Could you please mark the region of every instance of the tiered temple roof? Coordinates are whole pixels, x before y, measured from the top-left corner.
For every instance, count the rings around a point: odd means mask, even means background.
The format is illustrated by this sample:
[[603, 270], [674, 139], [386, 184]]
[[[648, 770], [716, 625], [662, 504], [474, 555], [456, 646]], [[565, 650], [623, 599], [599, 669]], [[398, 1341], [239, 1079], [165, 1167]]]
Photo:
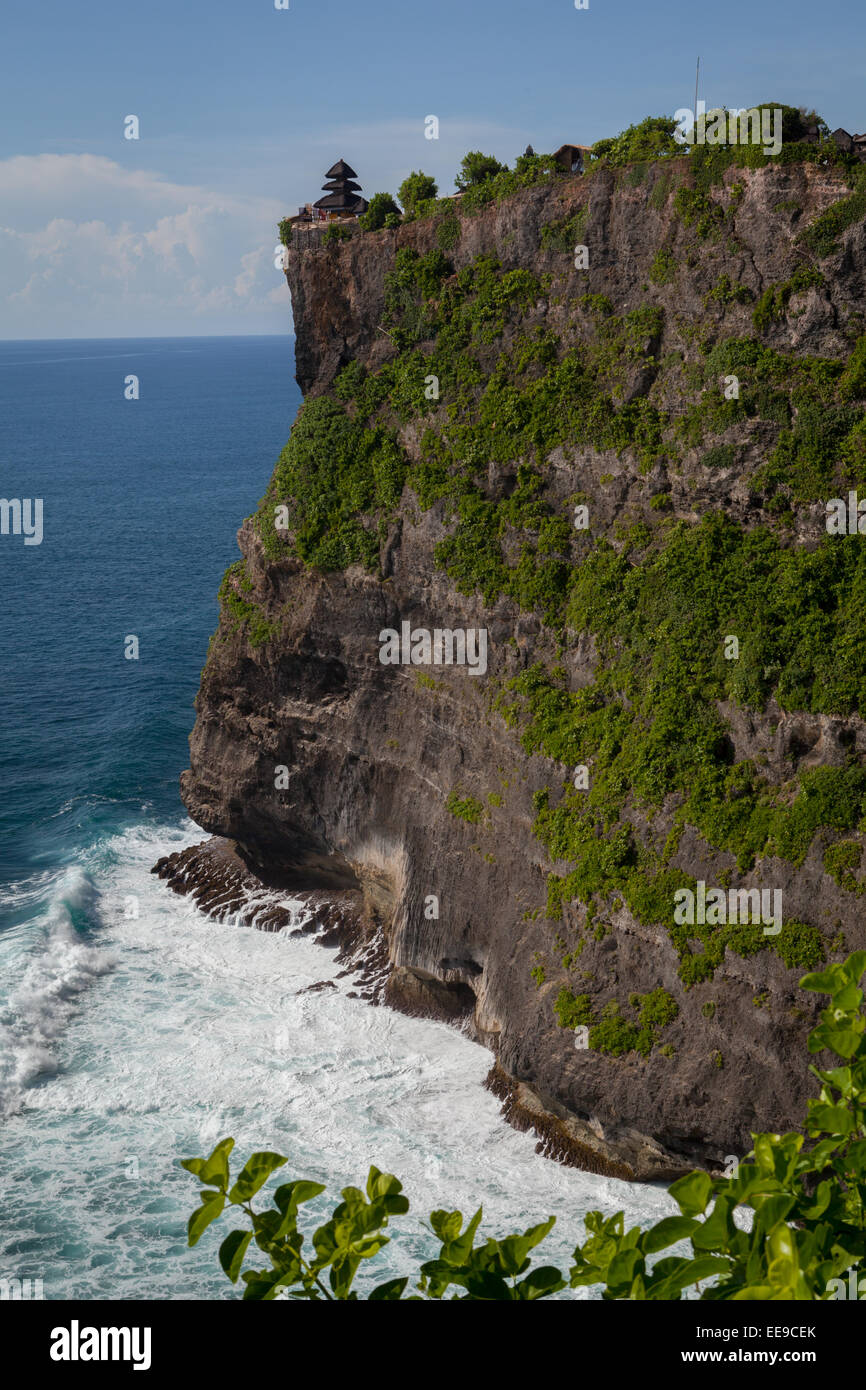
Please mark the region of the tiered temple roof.
[[352, 215], [359, 216], [367, 210], [367, 201], [360, 195], [360, 184], [356, 182], [357, 173], [341, 158], [326, 174], [326, 182], [323, 189], [327, 196], [317, 201], [313, 206], [317, 210], [334, 214]]

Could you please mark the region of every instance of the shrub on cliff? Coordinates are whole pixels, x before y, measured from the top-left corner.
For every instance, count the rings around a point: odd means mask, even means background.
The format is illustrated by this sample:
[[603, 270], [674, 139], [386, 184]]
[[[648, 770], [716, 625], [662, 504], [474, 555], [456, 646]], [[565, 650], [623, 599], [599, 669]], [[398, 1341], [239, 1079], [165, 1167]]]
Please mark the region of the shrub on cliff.
[[565, 177], [565, 172], [551, 155], [524, 155], [517, 159], [513, 171], [506, 166], [498, 166], [498, 172], [483, 172], [498, 163], [492, 157], [471, 155], [466, 158], [485, 162], [472, 167], [471, 173], [478, 175], [467, 182], [457, 181], [462, 193], [459, 201], [460, 215], [471, 215], [516, 193], [523, 188]]
[[782, 283], [770, 285], [762, 294], [753, 311], [753, 321], [757, 332], [762, 333], [777, 319], [783, 318], [786, 314], [789, 302], [793, 295], [805, 293], [808, 289], [821, 287], [825, 283], [823, 275], [813, 266], [801, 265], [788, 280]]
[[400, 216], [400, 209], [390, 194], [385, 192], [378, 192], [370, 199], [367, 211], [359, 219], [359, 224], [364, 231], [375, 231], [385, 227], [387, 216], [392, 215]]
[[455, 788], [449, 792], [446, 802], [446, 809], [453, 815], [463, 820], [469, 824], [478, 824], [482, 817], [484, 810], [483, 804], [476, 798], [469, 796], [461, 798]]
[[411, 214], [416, 212], [419, 202], [438, 198], [438, 187], [433, 177], [420, 171], [413, 171], [403, 182], [398, 190], [398, 198], [403, 207], [405, 212]]
[[862, 335], [858, 340], [839, 381], [840, 394], [844, 400], [866, 398], [866, 335]]
[[[228, 1206], [243, 1214], [244, 1227], [232, 1230], [219, 1247], [219, 1263], [232, 1283], [243, 1282], [245, 1301], [271, 1301], [283, 1292], [310, 1301], [403, 1300], [535, 1301], [569, 1287], [601, 1286], [605, 1300], [678, 1301], [691, 1289], [704, 1301], [822, 1301], [847, 1297], [866, 1264], [866, 1025], [859, 982], [866, 968], [866, 951], [801, 980], [801, 987], [831, 996], [808, 1040], [809, 1053], [833, 1052], [841, 1064], [827, 1070], [809, 1067], [821, 1084], [820, 1096], [809, 1101], [803, 1133], [761, 1134], [733, 1174], [714, 1178], [695, 1170], [670, 1186], [681, 1214], [626, 1231], [622, 1210], [609, 1218], [596, 1210], [585, 1217], [586, 1239], [576, 1246], [568, 1278], [553, 1265], [531, 1267], [530, 1253], [548, 1236], [556, 1217], [504, 1239], [475, 1243], [483, 1212], [480, 1208], [466, 1225], [460, 1211], [434, 1210], [429, 1221], [440, 1248], [417, 1270], [416, 1292], [407, 1293], [411, 1276], [391, 1279], [362, 1295], [353, 1288], [359, 1270], [389, 1243], [389, 1220], [409, 1212], [399, 1179], [372, 1166], [364, 1190], [350, 1186], [308, 1240], [298, 1224], [301, 1205], [317, 1200], [326, 1189], [317, 1181], [295, 1180], [277, 1187], [270, 1208], [255, 1212], [251, 1200], [287, 1158], [274, 1152], [254, 1153], [232, 1184], [228, 1164], [234, 1140], [223, 1139], [208, 1158], [184, 1159], [181, 1165], [201, 1181], [200, 1204], [188, 1221], [188, 1240], [191, 1247]], [[646, 997], [656, 1014], [670, 1015], [660, 990]], [[262, 1255], [254, 1268], [242, 1269], [252, 1243]], [[753, 1213], [745, 1230], [736, 1213]], [[658, 1256], [676, 1246], [682, 1253]]]
[[600, 140], [593, 145], [591, 158], [594, 163], [603, 159], [610, 165], [617, 166], [675, 155], [683, 155], [683, 146], [674, 141], [674, 132], [679, 127], [672, 117], [646, 117], [642, 122], [631, 126], [617, 136]]
[[507, 167], [499, 162], [494, 156], [485, 154], [480, 151], [470, 151], [462, 160], [459, 173], [455, 181], [459, 189], [464, 190], [484, 183], [502, 172], [506, 171]]
[[861, 169], [853, 178], [854, 189], [850, 196], [834, 203], [815, 219], [798, 237], [798, 241], [821, 258], [827, 257], [838, 249], [839, 238], [846, 229], [866, 217], [866, 169]]
[[404, 247], [397, 251], [393, 270], [386, 273], [384, 281], [385, 324], [398, 348], [405, 348], [435, 334], [441, 324], [435, 309], [428, 302], [437, 295], [443, 282], [451, 272], [451, 264], [439, 248], [420, 256], [414, 248]]
[[338, 223], [332, 223], [325, 231], [322, 237], [322, 246], [330, 245], [348, 240], [352, 237], [352, 232], [349, 227]]
[[534, 152], [521, 154], [515, 161], [514, 172], [522, 186], [527, 186], [551, 177], [565, 176], [565, 171], [552, 154], [537, 154]]

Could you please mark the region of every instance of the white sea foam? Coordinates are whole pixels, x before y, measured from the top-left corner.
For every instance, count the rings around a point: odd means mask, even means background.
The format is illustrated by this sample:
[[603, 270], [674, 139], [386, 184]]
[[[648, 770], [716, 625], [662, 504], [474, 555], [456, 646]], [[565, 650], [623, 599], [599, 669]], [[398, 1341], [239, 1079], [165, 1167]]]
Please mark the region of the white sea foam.
[[[0, 1236], [0, 1246], [28, 1249], [26, 1273], [44, 1277], [46, 1297], [178, 1298], [234, 1296], [215, 1259], [221, 1225], [187, 1251], [184, 1224], [196, 1200], [195, 1182], [177, 1166], [177, 1158], [209, 1152], [220, 1137], [234, 1135], [239, 1160], [255, 1148], [275, 1148], [289, 1157], [284, 1174], [324, 1181], [335, 1200], [343, 1185], [362, 1183], [371, 1162], [400, 1175], [413, 1207], [376, 1267], [379, 1279], [406, 1272], [432, 1250], [420, 1221], [436, 1206], [485, 1207], [485, 1230], [500, 1234], [557, 1212], [558, 1224], [540, 1255], [566, 1268], [586, 1210], [625, 1208], [629, 1220], [648, 1220], [676, 1209], [663, 1188], [627, 1184], [562, 1167], [536, 1155], [534, 1137], [514, 1131], [501, 1119], [498, 1101], [482, 1087], [491, 1054], [444, 1024], [412, 1019], [349, 997], [353, 980], [339, 978], [333, 954], [306, 938], [211, 921], [148, 872], [156, 857], [202, 837], [190, 823], [178, 831], [133, 830], [99, 847], [86, 867], [99, 887], [99, 952], [117, 963], [86, 996], [86, 1005], [64, 1019], [63, 1068], [49, 1082], [26, 1091], [26, 1107], [0, 1127], [0, 1167], [16, 1173], [16, 1203]], [[80, 959], [67, 975], [82, 984], [87, 969]], [[321, 1198], [311, 1208], [314, 1225], [327, 1209]], [[123, 915], [130, 897], [138, 902], [138, 919]], [[306, 986], [325, 980], [334, 987], [306, 994]], [[32, 1014], [47, 994], [34, 988]]]
[[94, 910], [98, 892], [88, 874], [78, 865], [68, 869], [52, 887], [46, 904], [43, 883], [29, 895], [23, 887], [13, 895], [18, 906], [30, 897], [34, 908], [41, 900], [44, 904], [43, 921], [36, 930], [36, 943], [25, 952], [22, 972], [17, 976], [9, 957], [27, 939], [22, 929], [3, 935], [5, 978], [15, 980], [0, 1022], [0, 1114], [8, 1113], [22, 1105], [25, 1089], [38, 1075], [56, 1071], [55, 1044], [64, 1031], [80, 996], [95, 980], [113, 967], [112, 954], [82, 939], [74, 919]]

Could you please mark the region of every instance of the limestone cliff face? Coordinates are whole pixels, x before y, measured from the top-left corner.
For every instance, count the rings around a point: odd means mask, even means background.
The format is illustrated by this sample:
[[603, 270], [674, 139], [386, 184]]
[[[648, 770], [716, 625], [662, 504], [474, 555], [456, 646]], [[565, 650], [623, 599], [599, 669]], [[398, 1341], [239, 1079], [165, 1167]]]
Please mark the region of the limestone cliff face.
[[[703, 323], [722, 316], [720, 308], [703, 301], [724, 272], [759, 295], [766, 286], [785, 280], [804, 259], [795, 237], [811, 220], [848, 193], [837, 171], [807, 164], [792, 164], [755, 171], [737, 170], [727, 176], [724, 192], [715, 194], [720, 206], [730, 205], [730, 185], [744, 185], [732, 222], [737, 244], [681, 252], [689, 273], [670, 288], [653, 289], [648, 277], [659, 246], [675, 252], [688, 237], [674, 211], [672, 196], [652, 196], [664, 191], [662, 171], [651, 170], [642, 184], [632, 187], [603, 170], [586, 182], [574, 177], [551, 187], [531, 188], [472, 217], [462, 218], [459, 242], [447, 252], [456, 271], [481, 255], [496, 255], [505, 270], [527, 266], [538, 273], [564, 266], [564, 252], [544, 249], [541, 237], [543, 227], [586, 209], [580, 237], [591, 251], [589, 268], [574, 272], [563, 284], [563, 312], [548, 303], [538, 308], [547, 323], [566, 319], [568, 295], [608, 294], [619, 311], [646, 301], [646, 291], [688, 323]], [[296, 333], [296, 374], [304, 395], [325, 389], [341, 366], [359, 358], [373, 367], [390, 356], [387, 336], [382, 330], [385, 274], [393, 268], [397, 249], [410, 246], [422, 253], [437, 246], [433, 220], [423, 219], [394, 230], [354, 238], [317, 252], [289, 253], [286, 275], [291, 290]], [[839, 330], [844, 317], [863, 308], [863, 264], [866, 229], [860, 222], [833, 261], [831, 293], [811, 296], [795, 320], [780, 320], [768, 340], [823, 355], [847, 352], [849, 344]], [[751, 309], [746, 305], [730, 322], [751, 333]], [[671, 344], [684, 337], [669, 329]]]
[[[234, 841], [245, 863], [264, 878], [364, 892], [369, 929], [383, 931], [391, 967], [385, 998], [399, 1007], [460, 1021], [496, 1053], [498, 1087], [512, 1110], [578, 1161], [627, 1176], [654, 1177], [747, 1151], [750, 1132], [795, 1124], [811, 1087], [801, 1061], [812, 1004], [778, 954], [726, 955], [714, 978], [683, 990], [676, 954], [663, 926], [647, 926], [616, 898], [603, 907], [604, 932], [583, 930], [580, 976], [598, 1004], [666, 988], [680, 1012], [664, 1033], [667, 1051], [617, 1056], [576, 1046], [574, 1030], [559, 1026], [552, 1004], [567, 977], [551, 956], [552, 937], [585, 928], [585, 908], [566, 902], [561, 925], [544, 917], [550, 858], [534, 832], [534, 793], [561, 786], [572, 770], [540, 754], [528, 756], [490, 696], [532, 663], [561, 663], [572, 691], [590, 684], [599, 653], [589, 632], [572, 632], [562, 650], [540, 617], [502, 596], [491, 604], [459, 592], [433, 553], [454, 525], [441, 501], [423, 511], [409, 487], [381, 539], [380, 574], [359, 567], [323, 573], [291, 557], [270, 559], [252, 519], [239, 531], [247, 598], [273, 626], [258, 643], [226, 607], [203, 674], [182, 798], [203, 829]], [[455, 272], [483, 255], [556, 281], [525, 314], [525, 326], [573, 332], [582, 322], [576, 296], [605, 295], [619, 315], [649, 300], [666, 310], [656, 361], [675, 351], [692, 360], [697, 336], [725, 319], [725, 334], [750, 336], [754, 303], [767, 286], [788, 280], [803, 260], [796, 233], [847, 192], [832, 168], [793, 165], [731, 172], [711, 194], [735, 236], [696, 244], [653, 168], [639, 183], [606, 173], [531, 188], [461, 221], [459, 240], [447, 251]], [[353, 360], [375, 371], [396, 354], [384, 321], [385, 277], [403, 246], [425, 254], [437, 245], [433, 218], [319, 249], [290, 253], [287, 272], [295, 316], [298, 379], [307, 397], [327, 392], [339, 370]], [[544, 496], [562, 508], [577, 492], [592, 499], [593, 526], [613, 537], [618, 520], [658, 522], [653, 498], [669, 492], [669, 512], [691, 521], [718, 507], [746, 526], [767, 520], [746, 465], [761, 461], [761, 434], [734, 424], [724, 438], [742, 448], [736, 467], [703, 468], [696, 449], [678, 470], [641, 467], [630, 454], [563, 445], [548, 459]], [[760, 757], [769, 783], [781, 784], [804, 766], [841, 764], [866, 752], [866, 727], [858, 717], [782, 711], [772, 700], [761, 710], [724, 706], [734, 760]], [[809, 287], [768, 325], [765, 343], [829, 359], [849, 354], [851, 319], [863, 310], [866, 232], [861, 222], [823, 266], [824, 285]], [[785, 889], [785, 915], [831, 932], [842, 925], [849, 950], [865, 944], [856, 898], [825, 872], [817, 839], [800, 866], [775, 858], [758, 865], [761, 882]], [[407, 621], [415, 628], [487, 628], [490, 666], [483, 677], [458, 667], [416, 668], [379, 662], [379, 632]], [[710, 883], [735, 863], [686, 825], [671, 863]], [[584, 209], [580, 239], [591, 250], [588, 270], [574, 270], [571, 253], [543, 244], [542, 228]], [[824, 510], [816, 503], [797, 512], [796, 542], [812, 544], [824, 533]], [[674, 818], [667, 803], [650, 826], [634, 811], [634, 826], [662, 842]], [[753, 294], [724, 305], [708, 297], [723, 275]], [[622, 398], [640, 399], [656, 377], [638, 364]], [[675, 280], [651, 275], [660, 247], [669, 248], [679, 267]], [[417, 459], [421, 432], [412, 422], [400, 428], [400, 446]], [[481, 807], [468, 821], [445, 805], [454, 791]], [[655, 387], [676, 410], [676, 385]], [[502, 479], [492, 464], [487, 481], [493, 496]], [[275, 787], [275, 768], [288, 768], [288, 786]]]

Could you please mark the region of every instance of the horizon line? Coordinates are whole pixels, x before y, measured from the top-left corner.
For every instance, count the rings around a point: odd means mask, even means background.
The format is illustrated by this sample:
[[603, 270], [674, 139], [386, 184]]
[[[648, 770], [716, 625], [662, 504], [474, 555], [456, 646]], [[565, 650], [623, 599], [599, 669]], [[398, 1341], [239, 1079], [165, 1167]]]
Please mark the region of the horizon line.
[[6, 344], [70, 342], [112, 342], [168, 340], [191, 341], [211, 340], [218, 338], [265, 338], [294, 339], [296, 334], [292, 333], [218, 333], [206, 335], [150, 334], [142, 335], [121, 335], [79, 337], [65, 336], [38, 338], [16, 338], [12, 339], [0, 338], [0, 345]]

